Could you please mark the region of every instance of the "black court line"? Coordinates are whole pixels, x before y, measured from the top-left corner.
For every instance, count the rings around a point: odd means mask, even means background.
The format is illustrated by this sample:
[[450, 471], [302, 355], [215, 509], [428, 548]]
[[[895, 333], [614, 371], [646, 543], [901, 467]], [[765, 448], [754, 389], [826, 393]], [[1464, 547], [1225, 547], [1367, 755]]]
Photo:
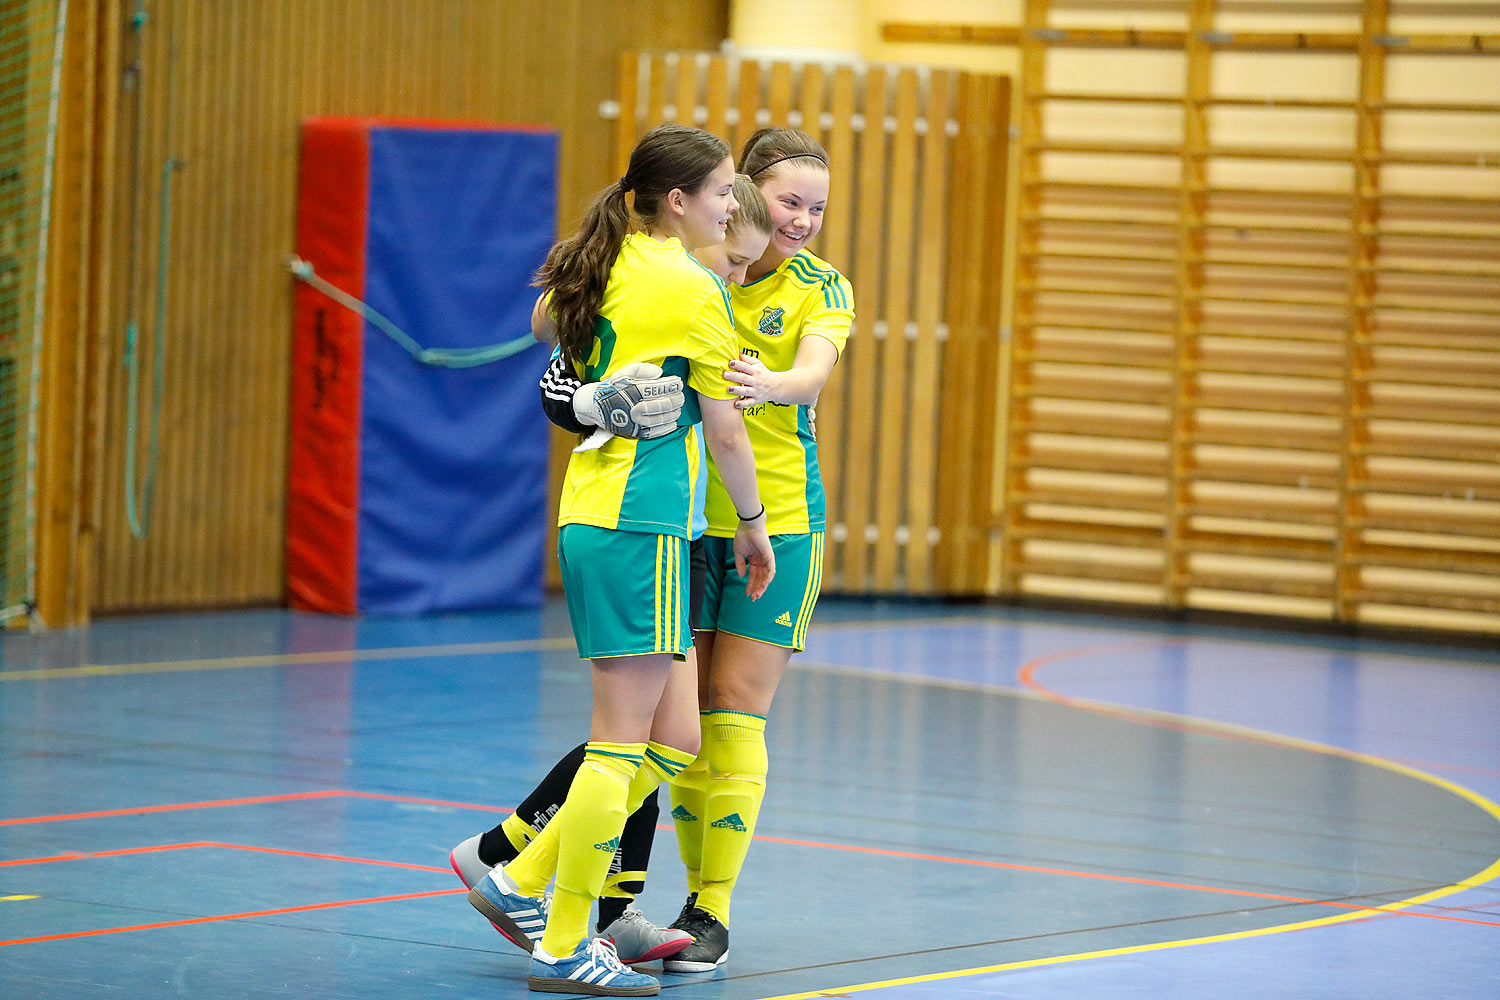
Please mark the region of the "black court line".
[[[1331, 897], [1306, 903], [1279, 903], [1248, 907], [1238, 907], [1215, 911], [1101, 925], [904, 952], [899, 952], [781, 969], [681, 982], [671, 982], [662, 978], [662, 990], [688, 986], [753, 979], [770, 976], [838, 968], [882, 961], [959, 952], [970, 949], [1062, 938], [1074, 935], [1136, 928], [1247, 913], [1267, 913], [1295, 907], [1315, 906], [1332, 902], [1348, 902], [1379, 897], [1371, 894], [1362, 894], [1355, 896]], [[1363, 920], [1401, 916], [1397, 913], [1373, 913], [1358, 919]], [[1157, 946], [1174, 944], [1171, 940], [1150, 943]], [[1433, 885], [1427, 891], [1445, 888], [1445, 885]], [[1031, 961], [1036, 959], [1017, 958], [1012, 961]], [[1240, 933], [1233, 931], [1223, 931], [1215, 933]], [[667, 977], [681, 974], [663, 973]], [[1406, 898], [1394, 893], [1397, 898]]]

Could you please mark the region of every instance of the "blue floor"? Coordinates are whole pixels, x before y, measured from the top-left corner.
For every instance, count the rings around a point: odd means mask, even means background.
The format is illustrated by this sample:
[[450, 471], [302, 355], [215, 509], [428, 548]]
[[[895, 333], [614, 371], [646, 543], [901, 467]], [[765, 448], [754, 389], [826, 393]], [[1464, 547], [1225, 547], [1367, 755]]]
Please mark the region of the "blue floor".
[[[1494, 999], [1500, 986], [1500, 652], [986, 607], [826, 600], [771, 713], [769, 793], [735, 904], [730, 962], [713, 975], [663, 975], [663, 995], [748, 1000], [797, 997], [1440, 997]], [[356, 621], [271, 611], [111, 620], [86, 629], [0, 636], [0, 997], [44, 999], [106, 993], [126, 997], [526, 997], [526, 960], [469, 907], [446, 859], [451, 845], [494, 824], [587, 729], [589, 674], [575, 658], [560, 601], [538, 612]], [[642, 908], [660, 923], [674, 916], [686, 891], [670, 830], [661, 831]]]

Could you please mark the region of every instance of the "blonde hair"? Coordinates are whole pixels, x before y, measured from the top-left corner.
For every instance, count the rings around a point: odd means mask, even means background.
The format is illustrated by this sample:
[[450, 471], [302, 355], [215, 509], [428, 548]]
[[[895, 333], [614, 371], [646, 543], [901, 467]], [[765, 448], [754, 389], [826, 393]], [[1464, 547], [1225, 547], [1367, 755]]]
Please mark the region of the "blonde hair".
[[763, 195], [753, 180], [747, 174], [736, 174], [733, 186], [733, 196], [740, 207], [729, 217], [726, 237], [734, 238], [747, 229], [759, 233], [770, 234], [773, 228], [768, 205]]

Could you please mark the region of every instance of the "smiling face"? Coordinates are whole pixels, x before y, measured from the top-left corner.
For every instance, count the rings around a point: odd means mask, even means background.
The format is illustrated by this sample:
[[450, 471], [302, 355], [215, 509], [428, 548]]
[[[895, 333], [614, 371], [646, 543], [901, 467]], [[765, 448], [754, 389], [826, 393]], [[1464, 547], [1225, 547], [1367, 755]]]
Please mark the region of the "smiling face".
[[727, 237], [722, 244], [704, 247], [693, 252], [694, 257], [706, 267], [728, 283], [744, 285], [748, 267], [765, 253], [770, 237], [769, 233], [744, 226], [732, 236]]
[[725, 238], [729, 217], [738, 207], [732, 192], [735, 175], [733, 160], [726, 157], [714, 170], [697, 192], [689, 194], [676, 189], [665, 199], [671, 204], [678, 232], [685, 248], [689, 250], [721, 244]]
[[828, 198], [830, 179], [827, 168], [814, 160], [802, 158], [776, 166], [759, 185], [769, 207], [773, 225], [770, 249], [783, 258], [792, 257], [820, 231]]

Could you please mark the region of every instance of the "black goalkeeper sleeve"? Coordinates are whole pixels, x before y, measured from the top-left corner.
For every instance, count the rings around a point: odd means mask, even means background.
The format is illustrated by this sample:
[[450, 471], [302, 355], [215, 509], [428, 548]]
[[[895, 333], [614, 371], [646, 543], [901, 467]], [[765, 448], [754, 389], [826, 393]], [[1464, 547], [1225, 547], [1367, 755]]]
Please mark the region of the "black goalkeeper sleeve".
[[589, 434], [593, 428], [578, 421], [573, 410], [572, 403], [574, 396], [583, 383], [560, 354], [554, 358], [540, 381], [541, 400], [545, 414], [552, 423], [568, 431], [579, 434]]

